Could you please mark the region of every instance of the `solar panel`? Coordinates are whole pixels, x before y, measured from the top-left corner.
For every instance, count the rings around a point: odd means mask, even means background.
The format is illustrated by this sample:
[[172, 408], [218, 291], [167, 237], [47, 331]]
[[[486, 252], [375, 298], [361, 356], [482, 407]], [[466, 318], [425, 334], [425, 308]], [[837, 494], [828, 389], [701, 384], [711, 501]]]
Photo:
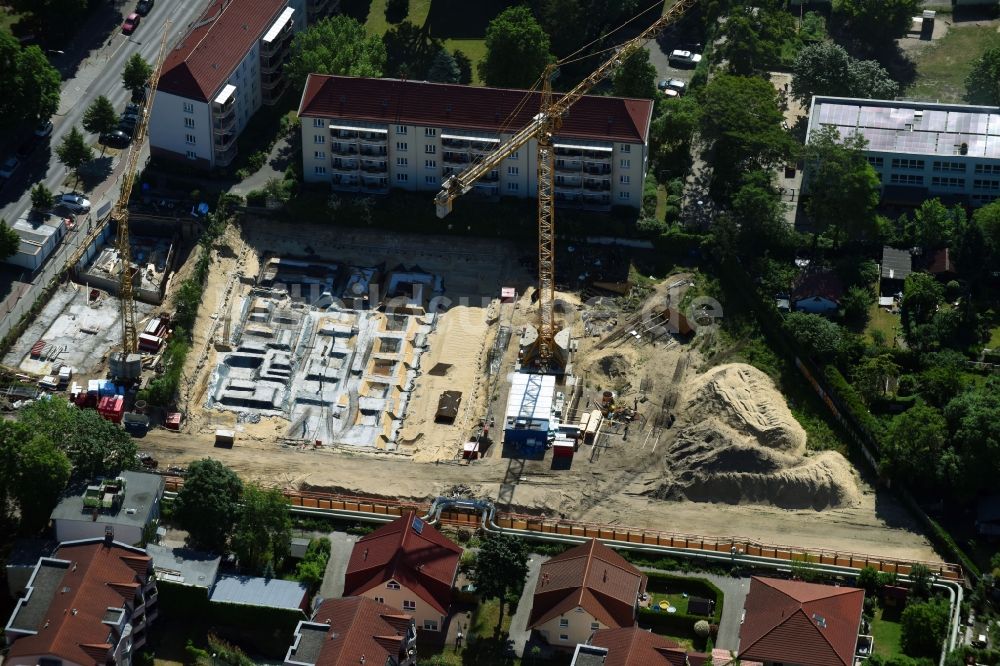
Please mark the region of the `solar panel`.
[[947, 120], [948, 114], [946, 111], [934, 110], [924, 111], [924, 116], [920, 126], [927, 131], [941, 132], [947, 130]]
[[991, 158], [1000, 158], [1000, 136], [988, 136], [986, 139], [985, 156]]
[[994, 114], [990, 114], [988, 117], [987, 134], [992, 135], [1000, 135], [1000, 115]]
[[962, 133], [968, 133], [972, 124], [971, 114], [964, 112], [957, 112], [953, 111], [949, 113], [947, 129], [949, 132]]
[[414, 517], [412, 523], [412, 528], [414, 532], [418, 534], [422, 534], [422, 531], [424, 527], [424, 522], [421, 518]]

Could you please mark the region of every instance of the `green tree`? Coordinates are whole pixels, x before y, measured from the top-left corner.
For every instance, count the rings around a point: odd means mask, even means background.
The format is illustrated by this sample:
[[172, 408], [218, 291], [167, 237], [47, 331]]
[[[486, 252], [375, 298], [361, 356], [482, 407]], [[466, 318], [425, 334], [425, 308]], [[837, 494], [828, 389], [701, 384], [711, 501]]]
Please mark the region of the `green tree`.
[[901, 480], [918, 488], [933, 488], [941, 479], [941, 457], [946, 449], [949, 435], [946, 421], [938, 410], [919, 400], [911, 408], [893, 418], [888, 429], [888, 436], [883, 438], [880, 463], [883, 469], [896, 479]]
[[649, 50], [641, 49], [628, 57], [613, 73], [613, 94], [620, 97], [628, 97], [650, 99], [655, 99], [657, 92], [656, 82], [657, 74], [656, 68], [652, 65], [649, 59]]
[[129, 90], [134, 98], [140, 97], [143, 93], [152, 74], [152, 66], [137, 52], [132, 55], [126, 62], [122, 71], [122, 79], [125, 89]]
[[82, 120], [82, 126], [86, 131], [100, 135], [113, 131], [116, 127], [118, 122], [118, 115], [110, 100], [106, 97], [101, 95], [92, 102], [85, 111]]
[[85, 141], [84, 137], [76, 127], [72, 127], [69, 133], [65, 135], [57, 147], [55, 152], [60, 162], [74, 172], [76, 181], [79, 182], [79, 170], [81, 166], [93, 158], [93, 150]]
[[805, 150], [805, 158], [808, 174], [808, 188], [805, 208], [813, 222], [830, 236], [836, 247], [846, 240], [870, 238], [876, 235], [877, 229], [875, 210], [880, 198], [880, 178], [865, 158], [866, 141], [861, 134], [856, 133], [841, 141], [837, 130], [832, 127], [825, 127], [813, 136]]
[[329, 538], [321, 537], [310, 541], [303, 559], [297, 564], [295, 575], [296, 579], [307, 584], [311, 591], [315, 592], [322, 584], [331, 552], [331, 543]]
[[732, 212], [740, 224], [740, 245], [744, 253], [751, 256], [764, 254], [770, 251], [781, 252], [793, 244], [793, 235], [785, 218], [785, 209], [771, 183], [772, 177], [771, 171], [753, 170], [745, 174], [741, 185], [732, 198]]
[[916, 657], [930, 657], [935, 659], [940, 655], [949, 625], [949, 606], [947, 601], [940, 598], [924, 602], [909, 601], [901, 616], [901, 641], [904, 652], [908, 655]]
[[[1000, 199], [977, 209], [973, 214], [973, 225], [976, 231], [975, 235], [964, 240], [965, 244], [970, 244], [978, 240], [983, 246], [978, 256], [986, 260], [987, 270], [992, 271], [1000, 270]], [[969, 266], [964, 266], [962, 270], [967, 270]], [[976, 255], [967, 251], [963, 255], [967, 254]], [[965, 261], [963, 257], [963, 266]]]
[[858, 60], [850, 56], [842, 46], [830, 41], [822, 41], [802, 47], [793, 64], [792, 95], [805, 105], [810, 104], [814, 95], [891, 99], [898, 94], [899, 86], [877, 62]]
[[771, 0], [758, 1], [737, 6], [731, 9], [720, 29], [723, 39], [718, 47], [718, 58], [726, 60], [730, 73], [747, 76], [765, 72], [781, 63], [782, 52], [785, 44], [795, 40], [796, 32], [795, 20], [782, 3]]
[[923, 359], [926, 366], [919, 376], [920, 394], [931, 404], [942, 409], [947, 403], [959, 393], [962, 387], [962, 372], [966, 365], [966, 358], [962, 353], [952, 350], [943, 350], [935, 353], [925, 354]]
[[964, 211], [959, 205], [949, 209], [938, 198], [924, 200], [914, 212], [914, 219], [906, 234], [908, 239], [914, 244], [928, 251], [934, 250], [950, 246], [954, 238], [955, 230], [964, 218]]
[[889, 354], [883, 354], [876, 356], [868, 356], [855, 366], [853, 376], [855, 386], [866, 402], [870, 404], [877, 399], [886, 395], [888, 383], [899, 375], [900, 369]]
[[874, 597], [878, 589], [878, 570], [868, 564], [859, 571], [857, 579], [857, 586], [864, 589], [867, 597]]
[[244, 485], [233, 471], [220, 462], [206, 458], [190, 464], [183, 485], [175, 498], [173, 515], [179, 526], [187, 531], [192, 545], [213, 552], [223, 552], [240, 512], [240, 501]]
[[135, 465], [137, 448], [133, 439], [119, 426], [104, 419], [94, 410], [81, 410], [63, 398], [55, 397], [48, 400], [36, 401], [19, 412], [19, 420], [29, 432], [50, 440], [66, 454], [72, 464], [74, 475], [81, 478], [89, 478], [99, 475], [116, 475], [124, 469], [132, 469]]
[[691, 144], [693, 136], [699, 125], [701, 108], [695, 96], [686, 96], [666, 99], [657, 105], [659, 112], [651, 124], [650, 139], [650, 153], [657, 178], [661, 183], [686, 174], [691, 162]]
[[0, 101], [0, 125], [9, 128], [25, 122], [33, 123], [50, 118], [59, 108], [61, 78], [59, 72], [51, 66], [44, 54], [38, 46], [21, 47], [17, 40], [6, 30], [0, 33], [0, 80], [4, 93]]
[[496, 633], [499, 634], [502, 624], [505, 601], [510, 592], [518, 592], [522, 589], [527, 573], [527, 564], [528, 554], [524, 542], [516, 537], [505, 534], [491, 534], [482, 542], [470, 578], [483, 599], [497, 598], [499, 602], [499, 615]]
[[833, 360], [844, 348], [844, 331], [835, 323], [815, 314], [800, 312], [792, 312], [786, 316], [782, 326], [798, 345], [800, 349], [808, 351], [816, 359], [824, 362]]
[[0, 218], [0, 261], [6, 260], [9, 257], [17, 253], [20, 243], [20, 236], [8, 225], [4, 219]]
[[965, 81], [966, 91], [965, 98], [970, 104], [991, 105], [1000, 105], [1000, 47], [992, 47], [987, 49], [977, 58], [973, 62], [972, 67]]
[[902, 321], [907, 330], [919, 325], [929, 323], [934, 315], [943, 298], [943, 287], [930, 275], [926, 273], [912, 273], [904, 279], [903, 298], [901, 309]]
[[241, 567], [257, 574], [261, 573], [268, 564], [277, 570], [289, 552], [291, 535], [291, 520], [288, 503], [281, 491], [273, 488], [263, 488], [256, 484], [250, 483], [243, 488], [242, 498], [231, 539], [232, 547], [239, 559]]
[[535, 19], [527, 6], [515, 6], [505, 10], [490, 22], [485, 35], [486, 55], [478, 65], [479, 77], [486, 85], [498, 87], [531, 88], [543, 72], [546, 65], [552, 60], [549, 37]]
[[870, 308], [874, 301], [874, 295], [870, 287], [852, 286], [847, 291], [841, 301], [844, 314], [844, 320], [853, 331], [861, 331], [865, 329], [870, 319]]
[[88, 6], [87, 0], [8, 0], [3, 3], [10, 7], [14, 12], [27, 15], [27, 22], [29, 27], [46, 42], [54, 42], [66, 39], [74, 34], [79, 28]]
[[418, 26], [408, 21], [404, 21], [386, 32], [383, 38], [386, 54], [385, 72], [387, 76], [396, 76], [402, 78], [417, 78], [426, 75], [438, 54], [443, 50], [442, 40], [431, 36], [428, 28]]
[[911, 594], [917, 598], [925, 600], [930, 598], [932, 593], [933, 578], [933, 574], [927, 566], [916, 562], [912, 567], [909, 576], [910, 580]]
[[434, 58], [427, 73], [427, 80], [435, 82], [446, 83], [460, 83], [461, 71], [457, 62], [454, 56], [446, 50], [442, 48]]
[[291, 56], [284, 70], [293, 89], [301, 90], [304, 86], [307, 75], [311, 73], [337, 75], [381, 77], [386, 63], [386, 51], [382, 39], [377, 36], [367, 34], [363, 25], [353, 18], [339, 15], [323, 19], [296, 35], [292, 43]]
[[473, 79], [473, 72], [472, 61], [463, 51], [456, 49], [451, 53], [459, 69], [459, 76], [458, 83], [465, 85], [471, 84]]
[[1000, 377], [992, 376], [981, 386], [972, 386], [949, 402], [944, 411], [952, 436], [951, 441], [959, 457], [962, 484], [957, 490], [968, 496], [973, 496], [982, 489], [995, 487], [995, 481], [1000, 472]]
[[836, 0], [834, 7], [835, 13], [847, 23], [850, 36], [860, 44], [872, 50], [890, 46], [893, 40], [906, 34], [911, 24], [912, 16], [919, 14], [921, 0]]
[[41, 435], [34, 435], [27, 440], [18, 453], [16, 477], [13, 486], [14, 494], [18, 503], [22, 526], [33, 531], [43, 528], [47, 525], [49, 517], [59, 500], [71, 475], [71, 464], [65, 453], [48, 437]]
[[53, 193], [41, 182], [32, 187], [30, 195], [33, 209], [39, 211], [48, 211], [53, 205], [54, 200]]

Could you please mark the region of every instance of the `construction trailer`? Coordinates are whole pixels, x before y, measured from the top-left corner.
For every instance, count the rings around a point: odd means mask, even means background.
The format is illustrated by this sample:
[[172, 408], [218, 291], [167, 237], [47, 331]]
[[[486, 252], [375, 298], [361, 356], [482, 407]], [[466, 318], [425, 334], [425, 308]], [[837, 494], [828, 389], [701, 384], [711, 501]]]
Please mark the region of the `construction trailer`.
[[531, 452], [543, 451], [548, 444], [550, 432], [555, 429], [552, 409], [556, 391], [555, 376], [551, 375], [524, 373], [513, 373], [505, 415], [504, 436], [504, 444]]

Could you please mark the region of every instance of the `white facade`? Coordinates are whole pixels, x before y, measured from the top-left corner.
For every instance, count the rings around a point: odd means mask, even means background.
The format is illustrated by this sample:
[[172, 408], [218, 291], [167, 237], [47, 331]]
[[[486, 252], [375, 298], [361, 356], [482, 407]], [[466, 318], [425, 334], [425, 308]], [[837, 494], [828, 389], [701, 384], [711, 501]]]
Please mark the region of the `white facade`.
[[45, 261], [58, 245], [67, 232], [62, 217], [46, 215], [43, 219], [33, 220], [21, 219], [10, 226], [18, 235], [20, 240], [17, 252], [6, 259], [7, 263], [17, 265], [32, 271], [37, 270]]
[[[1000, 197], [1000, 107], [821, 97], [813, 98], [806, 141], [823, 126], [835, 126], [843, 137], [860, 132], [868, 142], [866, 156], [878, 174], [883, 188], [891, 187], [894, 195], [909, 194], [915, 199], [939, 197], [963, 200], [974, 206], [982, 205]], [[807, 190], [808, 164], [803, 187]]]
[[609, 628], [595, 619], [592, 615], [579, 606], [573, 610], [553, 618], [546, 622], [538, 625], [534, 629], [551, 645], [565, 647], [571, 647], [577, 644], [588, 642], [596, 631]]
[[151, 147], [177, 155], [196, 162], [200, 162], [203, 167], [212, 167], [212, 121], [209, 104], [160, 91], [155, 96], [154, 107], [149, 119], [149, 134]]
[[392, 580], [357, 594], [363, 596], [402, 610], [408, 615], [412, 616], [416, 627], [424, 631], [442, 631], [445, 625], [446, 616], [442, 615], [440, 611], [417, 594], [394, 580]]

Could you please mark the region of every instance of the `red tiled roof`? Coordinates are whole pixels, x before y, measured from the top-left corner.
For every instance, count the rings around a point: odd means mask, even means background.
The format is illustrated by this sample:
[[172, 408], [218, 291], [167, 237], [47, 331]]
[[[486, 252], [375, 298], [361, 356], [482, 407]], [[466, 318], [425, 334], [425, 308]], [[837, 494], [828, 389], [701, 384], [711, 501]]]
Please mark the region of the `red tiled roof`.
[[314, 621], [329, 625], [328, 640], [324, 640], [314, 666], [355, 666], [360, 663], [383, 664], [388, 663], [388, 658], [398, 659], [400, 652], [405, 648], [406, 636], [412, 624], [412, 617], [389, 606], [364, 597], [350, 597], [327, 600], [314, 613]]
[[756, 577], [752, 578], [745, 606], [745, 619], [740, 629], [740, 660], [794, 663], [803, 666], [850, 666], [853, 662], [865, 593], [860, 589]]
[[411, 510], [395, 521], [384, 526], [360, 539], [354, 546], [345, 576], [344, 596], [356, 596], [391, 580], [407, 588], [445, 615], [450, 605], [452, 588], [463, 549], [425, 522], [419, 534], [412, 526], [417, 515]]
[[927, 272], [937, 275], [956, 272], [956, 268], [949, 248], [945, 248], [936, 251], [932, 254], [928, 263]]
[[[334, 76], [310, 74], [299, 105], [299, 117], [314, 117], [473, 130], [495, 133], [501, 130], [515, 131], [528, 124], [540, 109], [540, 93], [519, 90], [375, 78]], [[559, 137], [645, 143], [653, 109], [652, 100], [594, 96], [584, 96], [572, 106], [558, 133]], [[517, 109], [508, 123], [506, 118]]]
[[600, 630], [595, 633], [591, 641], [592, 645], [605, 648], [608, 652], [603, 666], [686, 666], [686, 654], [679, 644], [667, 638], [635, 626], [621, 628]]
[[215, 94], [255, 43], [260, 39], [286, 5], [286, 0], [213, 0], [194, 26], [167, 55], [158, 84], [159, 91], [205, 102]]
[[832, 270], [814, 270], [797, 276], [792, 287], [792, 300], [796, 301], [809, 298], [822, 297], [839, 303], [843, 296], [844, 292], [841, 280]]
[[120, 608], [134, 601], [140, 586], [149, 576], [137, 574], [136, 568], [139, 562], [144, 560], [148, 572], [151, 568], [151, 559], [136, 549], [116, 543], [108, 547], [103, 540], [61, 545], [51, 557], [71, 562], [60, 584], [60, 589], [46, 611], [37, 634], [17, 637], [10, 648], [9, 658], [37, 655], [51, 655], [66, 661], [86, 665], [105, 666], [111, 647], [108, 643], [109, 625], [102, 623], [108, 608]]
[[646, 587], [647, 577], [610, 548], [593, 539], [548, 560], [541, 565], [536, 585], [528, 627], [533, 628], [580, 606], [599, 622], [611, 628], [631, 626], [634, 622], [636, 601]]

